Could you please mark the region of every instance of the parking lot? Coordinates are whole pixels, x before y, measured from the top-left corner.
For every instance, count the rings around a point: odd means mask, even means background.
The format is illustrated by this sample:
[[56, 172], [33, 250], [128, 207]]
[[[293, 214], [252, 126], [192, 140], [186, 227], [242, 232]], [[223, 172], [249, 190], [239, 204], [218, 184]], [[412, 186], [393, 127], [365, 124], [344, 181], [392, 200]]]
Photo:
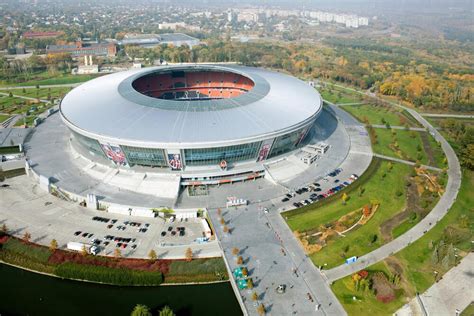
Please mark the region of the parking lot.
[[[196, 238], [201, 237], [203, 230], [199, 219], [178, 220], [173, 222], [167, 221], [161, 218], [148, 218], [134, 217], [91, 210], [57, 198], [43, 191], [27, 176], [21, 176], [6, 180], [10, 187], [0, 188], [0, 224], [6, 224], [10, 232], [21, 238], [26, 231], [32, 235], [31, 241], [48, 246], [52, 239], [56, 239], [60, 248], [66, 248], [66, 244], [71, 241], [99, 245], [99, 255], [114, 255], [115, 249], [120, 249], [121, 255], [125, 257], [146, 258], [151, 249], [155, 250], [159, 258], [173, 259], [184, 258], [186, 249], [191, 246], [195, 257], [216, 257], [222, 255], [216, 242], [200, 243], [196, 242]], [[162, 236], [163, 231], [167, 233]]]
[[358, 179], [358, 174], [351, 174], [347, 177], [347, 172], [343, 173], [343, 168], [339, 168], [331, 172], [321, 179], [286, 194], [280, 201], [286, 205], [290, 203], [293, 207], [297, 208], [318, 202], [330, 196], [335, 194], [351, 184], [353, 182]]

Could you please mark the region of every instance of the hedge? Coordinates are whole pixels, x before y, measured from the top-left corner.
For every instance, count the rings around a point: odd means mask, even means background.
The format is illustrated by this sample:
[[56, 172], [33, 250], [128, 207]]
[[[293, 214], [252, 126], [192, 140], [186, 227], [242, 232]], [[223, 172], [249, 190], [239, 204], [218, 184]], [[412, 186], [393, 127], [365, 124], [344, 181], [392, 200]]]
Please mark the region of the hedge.
[[127, 269], [116, 269], [108, 267], [97, 266], [76, 264], [74, 263], [64, 263], [56, 267], [55, 274], [59, 277], [105, 283], [127, 286], [130, 285], [160, 285], [163, 281], [163, 275], [159, 272], [154, 272], [138, 271]]

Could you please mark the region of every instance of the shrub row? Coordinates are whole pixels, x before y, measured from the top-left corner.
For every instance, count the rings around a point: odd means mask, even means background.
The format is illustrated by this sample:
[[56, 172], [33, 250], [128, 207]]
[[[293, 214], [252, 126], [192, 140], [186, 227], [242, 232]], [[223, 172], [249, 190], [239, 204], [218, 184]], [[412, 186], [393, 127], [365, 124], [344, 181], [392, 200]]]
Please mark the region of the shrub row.
[[55, 270], [55, 266], [42, 262], [37, 261], [33, 259], [17, 253], [7, 250], [2, 250], [0, 253], [0, 260], [14, 265], [23, 267], [32, 270], [46, 273], [53, 274]]
[[160, 285], [163, 281], [163, 275], [159, 272], [154, 272], [136, 271], [128, 269], [117, 269], [99, 266], [84, 265], [72, 263], [64, 263], [56, 267], [55, 274], [60, 277], [106, 283], [125, 286], [132, 285]]

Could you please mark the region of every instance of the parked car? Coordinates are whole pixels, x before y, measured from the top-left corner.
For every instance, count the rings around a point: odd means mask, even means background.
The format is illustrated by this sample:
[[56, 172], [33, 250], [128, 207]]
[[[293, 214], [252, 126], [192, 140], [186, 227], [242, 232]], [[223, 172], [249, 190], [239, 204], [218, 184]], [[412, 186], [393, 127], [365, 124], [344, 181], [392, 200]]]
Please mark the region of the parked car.
[[281, 202], [288, 202], [289, 200], [290, 199], [286, 197], [282, 199]]
[[73, 234], [76, 236], [79, 236], [82, 232], [81, 231], [77, 231]]
[[166, 231], [162, 231], [161, 234], [162, 237], [166, 236]]

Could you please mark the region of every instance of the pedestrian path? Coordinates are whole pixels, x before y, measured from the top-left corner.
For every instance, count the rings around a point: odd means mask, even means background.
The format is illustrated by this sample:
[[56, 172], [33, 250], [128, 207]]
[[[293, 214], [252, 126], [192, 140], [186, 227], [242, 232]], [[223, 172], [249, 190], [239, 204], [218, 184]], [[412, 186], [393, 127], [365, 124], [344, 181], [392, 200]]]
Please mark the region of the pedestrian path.
[[[444, 138], [421, 114], [414, 110], [396, 103], [383, 100], [394, 106], [398, 107], [405, 110], [417, 120], [422, 126], [426, 128], [441, 145], [447, 159], [448, 165], [448, 179], [444, 194], [441, 197], [438, 202], [429, 214], [410, 230], [397, 238], [377, 249], [361, 257], [354, 263], [350, 265], [341, 265], [332, 269], [323, 272], [329, 283], [350, 275], [369, 266], [374, 264], [403, 249], [421, 237], [432, 228], [445, 216], [455, 201], [461, 185], [461, 180], [462, 176], [459, 161], [452, 147]], [[357, 90], [339, 85], [335, 86], [361, 94], [366, 94]]]
[[470, 253], [466, 257], [462, 259], [461, 263], [446, 273], [441, 280], [431, 286], [427, 291], [415, 298], [396, 312], [395, 316], [430, 315], [455, 315], [464, 310], [470, 303], [474, 301], [474, 292], [471, 287], [474, 283], [474, 254]]

